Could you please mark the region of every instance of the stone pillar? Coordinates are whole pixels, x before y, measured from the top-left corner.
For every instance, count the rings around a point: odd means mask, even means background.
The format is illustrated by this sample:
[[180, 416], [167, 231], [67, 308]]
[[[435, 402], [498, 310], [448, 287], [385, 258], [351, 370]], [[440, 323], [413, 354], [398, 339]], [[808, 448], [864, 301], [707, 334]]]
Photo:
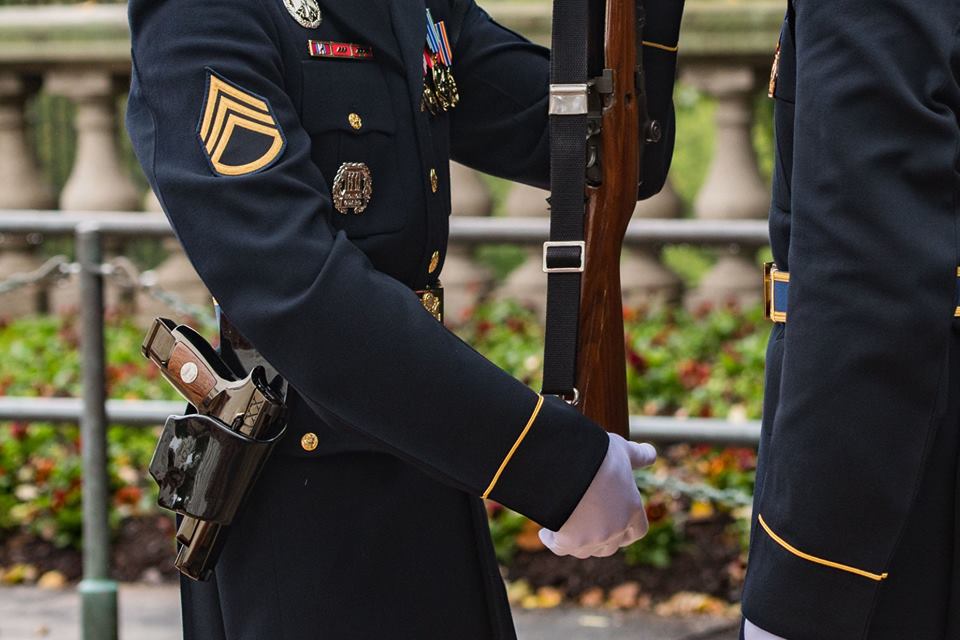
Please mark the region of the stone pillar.
[[[624, 307], [631, 308], [679, 301], [683, 285], [678, 276], [664, 266], [659, 260], [659, 247], [646, 247], [636, 248], [624, 247], [621, 267], [621, 285]], [[668, 180], [661, 192], [648, 200], [638, 202], [633, 214], [633, 218], [664, 219], [681, 217], [682, 209], [682, 202]]]
[[[48, 72], [43, 85], [48, 93], [65, 97], [75, 105], [76, 152], [71, 171], [60, 195], [60, 209], [80, 212], [135, 211], [141, 207], [141, 194], [122, 165], [118, 140], [119, 130], [117, 102], [123, 87], [106, 71], [94, 69], [81, 70], [56, 70]], [[108, 308], [130, 311], [135, 305], [134, 292], [127, 288], [115, 286], [109, 281], [106, 291]], [[76, 280], [72, 278], [68, 285], [54, 289], [52, 300], [55, 309], [63, 311], [75, 308], [78, 302]], [[123, 253], [122, 243], [117, 239], [107, 238], [106, 247], [108, 254]]]
[[[499, 299], [511, 299], [534, 309], [542, 321], [545, 317], [546, 309], [546, 276], [542, 270], [542, 245], [537, 244], [526, 248], [527, 256], [523, 263], [514, 270], [497, 290], [494, 295]], [[549, 196], [549, 191], [518, 184], [512, 187], [505, 203], [505, 212], [508, 217], [549, 217], [549, 208], [546, 200]]]
[[[441, 277], [444, 287], [445, 321], [448, 326], [454, 327], [466, 320], [472, 308], [489, 293], [494, 279], [489, 269], [474, 260], [475, 247], [469, 244], [458, 243], [448, 245]], [[452, 207], [452, 216], [486, 217], [492, 213], [493, 203], [489, 188], [477, 172], [453, 161], [450, 166]]]
[[[697, 217], [712, 219], [739, 219], [766, 218], [769, 205], [769, 189], [761, 176], [751, 138], [756, 81], [756, 74], [749, 67], [704, 67], [688, 71], [687, 80], [716, 99], [716, 139], [713, 156], [706, 180], [694, 203], [694, 209]], [[698, 306], [704, 303], [722, 304], [733, 301], [743, 305], [753, 304], [761, 298], [761, 275], [750, 251], [734, 246], [722, 250], [717, 265], [706, 275], [698, 288], [687, 299], [687, 305]]]
[[[25, 114], [26, 101], [39, 89], [39, 82], [11, 72], [2, 72], [0, 76], [0, 209], [51, 209], [55, 202], [52, 191], [42, 177], [32, 148], [28, 141], [28, 130]], [[34, 246], [26, 237], [0, 233], [0, 281], [16, 273], [32, 271], [42, 264], [42, 260], [36, 253]], [[46, 287], [28, 286], [0, 296], [0, 317], [7, 319], [43, 310], [46, 305]]]

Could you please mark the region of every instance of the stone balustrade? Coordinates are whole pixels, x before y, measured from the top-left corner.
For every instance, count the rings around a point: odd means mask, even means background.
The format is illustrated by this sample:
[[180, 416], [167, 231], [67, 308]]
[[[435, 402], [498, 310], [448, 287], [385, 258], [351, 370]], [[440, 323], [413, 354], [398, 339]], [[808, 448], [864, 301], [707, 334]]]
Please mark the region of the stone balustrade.
[[[129, 36], [124, 5], [81, 4], [68, 6], [0, 7], [0, 217], [5, 209], [64, 209], [96, 212], [158, 209], [156, 199], [144, 192], [123, 138], [121, 108], [129, 79]], [[762, 179], [751, 139], [756, 95], [765, 85], [785, 2], [764, 0], [729, 2], [690, 0], [680, 41], [680, 80], [715, 99], [715, 139], [706, 179], [691, 204], [693, 215], [707, 219], [765, 218], [769, 195], [766, 180]], [[661, 263], [659, 248], [628, 249], [623, 256], [623, 294], [628, 305], [685, 298], [688, 303], [755, 300], [760, 295], [754, 248], [731, 246], [720, 250], [717, 262], [695, 291], [683, 292], [679, 278]], [[453, 245], [446, 260], [443, 279], [448, 288], [448, 316], [455, 320], [480, 298], [491, 295], [518, 299], [542, 310], [545, 285], [538, 249], [528, 247], [525, 261], [498, 285], [474, 256], [474, 246]], [[57, 195], [38, 166], [31, 106], [40, 93], [68, 100], [77, 144], [68, 177]], [[503, 23], [541, 43], [549, 42], [550, 8], [546, 2], [505, 2], [485, 2], [486, 8]], [[494, 203], [487, 183], [471, 170], [455, 164], [452, 168], [454, 215], [491, 215]], [[168, 241], [169, 258], [155, 270], [161, 285], [200, 305], [208, 296], [175, 244]], [[9, 317], [48, 307], [69, 307], [72, 299], [68, 286], [53, 296], [29, 287], [0, 297], [0, 316]], [[0, 278], [36, 267], [41, 262], [35, 238], [0, 236]], [[546, 192], [517, 185], [504, 197], [503, 214], [509, 216], [547, 215]], [[669, 183], [662, 194], [637, 206], [636, 217], [671, 218], [683, 216], [685, 205]], [[143, 298], [136, 303], [145, 314], [168, 311]], [[109, 249], [119, 253], [124, 247], [115, 244]]]

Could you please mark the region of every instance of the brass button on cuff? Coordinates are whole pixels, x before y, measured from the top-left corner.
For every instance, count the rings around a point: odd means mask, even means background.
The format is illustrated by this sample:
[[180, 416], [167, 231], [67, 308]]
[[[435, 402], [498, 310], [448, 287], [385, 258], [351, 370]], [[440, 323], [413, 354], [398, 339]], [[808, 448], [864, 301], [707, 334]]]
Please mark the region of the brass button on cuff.
[[309, 432], [302, 435], [300, 443], [302, 448], [307, 452], [311, 452], [317, 449], [319, 442], [318, 438], [316, 434], [311, 432]]
[[362, 120], [361, 116], [356, 113], [351, 112], [348, 116], [348, 121], [351, 127], [355, 130], [360, 130], [362, 126]]
[[433, 193], [437, 193], [439, 189], [439, 179], [437, 173], [435, 169], [431, 168], [429, 174], [431, 189]]
[[437, 269], [439, 265], [440, 259], [440, 255], [439, 251], [434, 251], [431, 257], [430, 262], [428, 268], [428, 273], [433, 274]]

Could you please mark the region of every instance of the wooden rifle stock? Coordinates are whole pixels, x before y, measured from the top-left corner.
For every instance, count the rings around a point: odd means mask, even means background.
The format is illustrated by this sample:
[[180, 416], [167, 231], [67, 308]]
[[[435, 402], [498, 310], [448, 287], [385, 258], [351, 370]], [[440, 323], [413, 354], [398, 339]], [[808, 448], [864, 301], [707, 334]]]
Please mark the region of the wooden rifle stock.
[[606, 0], [602, 68], [612, 70], [612, 92], [600, 95], [601, 114], [599, 178], [587, 187], [588, 202], [584, 222], [586, 257], [582, 274], [578, 340], [577, 387], [580, 393], [579, 409], [588, 417], [611, 432], [629, 437], [623, 314], [620, 277], [620, 259], [624, 235], [636, 205], [641, 163], [642, 145], [640, 137], [641, 125], [647, 118], [643, 88], [636, 86], [640, 40], [638, 36], [637, 0]]

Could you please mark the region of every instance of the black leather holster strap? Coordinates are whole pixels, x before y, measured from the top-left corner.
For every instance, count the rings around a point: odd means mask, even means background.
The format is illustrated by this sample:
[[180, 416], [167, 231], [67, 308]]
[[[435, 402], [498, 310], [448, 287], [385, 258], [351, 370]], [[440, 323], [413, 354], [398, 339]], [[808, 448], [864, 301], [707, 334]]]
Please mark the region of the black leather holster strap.
[[206, 415], [194, 414], [185, 416], [171, 416], [167, 420], [149, 468], [151, 474], [159, 485], [159, 505], [183, 515], [223, 525], [229, 525], [257, 477], [275, 444], [282, 436], [285, 428], [268, 439], [255, 439], [242, 435], [219, 420]]

